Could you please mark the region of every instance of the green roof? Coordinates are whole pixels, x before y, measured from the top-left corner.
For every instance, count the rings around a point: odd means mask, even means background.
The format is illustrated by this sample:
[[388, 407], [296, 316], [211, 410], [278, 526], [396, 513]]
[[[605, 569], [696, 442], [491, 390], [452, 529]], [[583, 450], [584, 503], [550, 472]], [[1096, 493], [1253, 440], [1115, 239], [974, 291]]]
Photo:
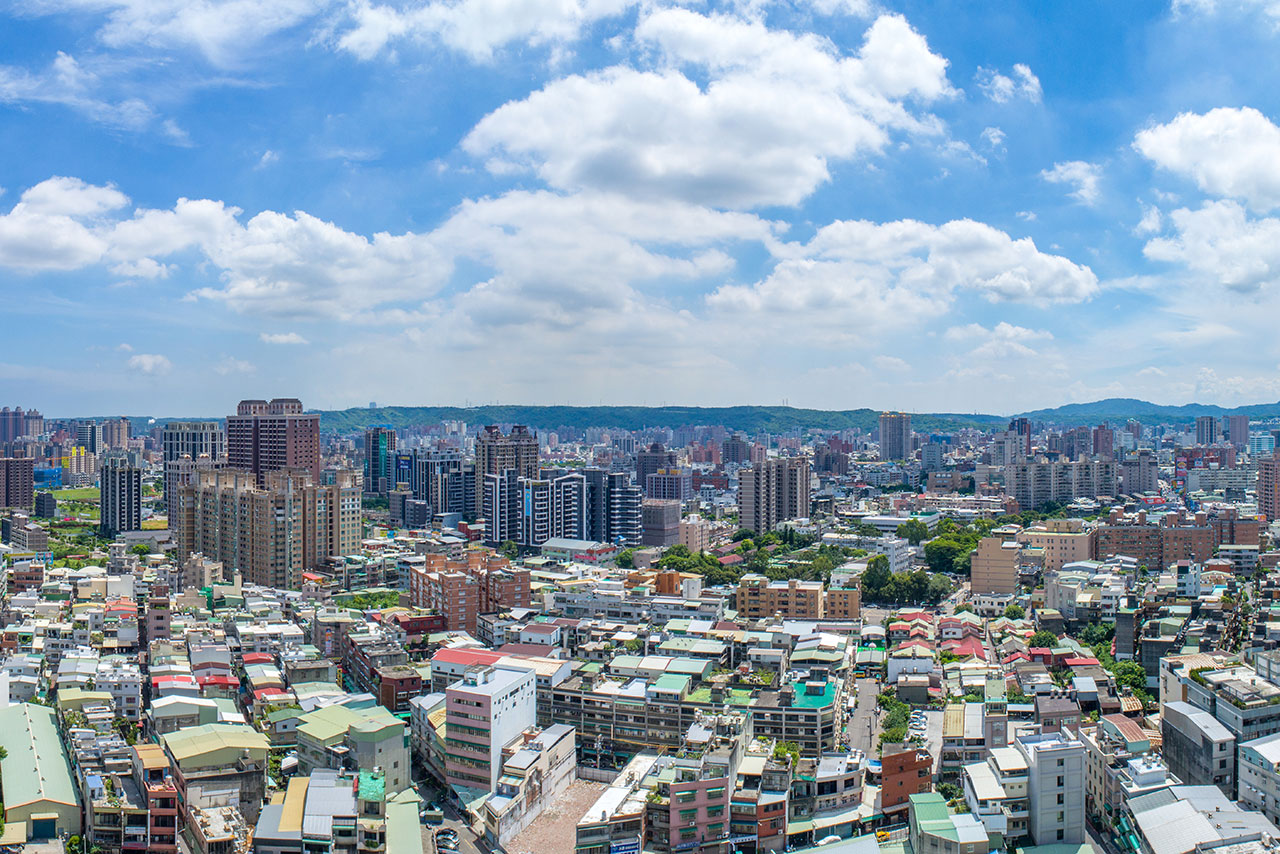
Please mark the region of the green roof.
[[410, 788], [390, 798], [386, 807], [386, 854], [423, 854], [422, 831], [419, 824], [418, 809], [421, 798]]
[[354, 709], [341, 705], [334, 705], [315, 710], [302, 716], [296, 732], [319, 743], [328, 744], [333, 743], [347, 735], [349, 731], [366, 732], [372, 735], [385, 730], [389, 725], [403, 730], [404, 724], [381, 705], [365, 709]]
[[209, 767], [232, 764], [244, 750], [261, 751], [261, 758], [265, 759], [269, 745], [267, 737], [249, 726], [240, 724], [214, 723], [179, 730], [162, 736], [164, 744], [173, 757], [180, 765], [187, 760], [199, 760], [193, 764], [197, 767]]
[[0, 744], [7, 752], [7, 756], [0, 765], [0, 775], [3, 781], [3, 803], [8, 810], [21, 805], [43, 802], [78, 805], [76, 786], [58, 732], [53, 708], [32, 704], [19, 704], [0, 709]]
[[358, 777], [358, 798], [366, 801], [381, 802], [385, 796], [385, 776], [381, 774], [376, 775], [362, 770]]
[[651, 683], [654, 689], [662, 692], [683, 694], [687, 689], [691, 680], [689, 676], [676, 674], [664, 674]]
[[958, 842], [958, 836], [945, 800], [942, 795], [935, 792], [909, 795], [910, 809], [921, 831], [939, 837]]
[[[724, 702], [730, 705], [739, 706], [749, 706], [752, 699], [752, 693], [751, 689], [732, 688], [725, 691]], [[704, 686], [690, 693], [686, 698], [689, 703], [706, 704], [711, 703], [711, 687]]]
[[809, 694], [806, 686], [798, 685], [795, 694], [793, 705], [800, 708], [821, 708], [834, 703], [837, 686], [833, 680], [825, 683], [823, 692], [819, 694]]

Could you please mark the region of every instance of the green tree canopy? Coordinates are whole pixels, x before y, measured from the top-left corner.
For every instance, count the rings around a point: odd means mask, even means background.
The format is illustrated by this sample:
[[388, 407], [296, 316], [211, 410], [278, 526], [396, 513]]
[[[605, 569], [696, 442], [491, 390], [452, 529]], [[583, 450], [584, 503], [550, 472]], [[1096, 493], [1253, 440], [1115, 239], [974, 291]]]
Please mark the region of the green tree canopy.
[[899, 525], [896, 532], [898, 536], [904, 538], [914, 547], [929, 537], [927, 525], [922, 521], [918, 519], [911, 519]]
[[1033, 634], [1028, 642], [1029, 647], [1037, 648], [1054, 648], [1058, 646], [1060, 640], [1058, 636], [1047, 630], [1042, 629]]
[[1003, 612], [1003, 616], [1009, 619], [1018, 620], [1025, 618], [1025, 609], [1019, 605], [1010, 603]]
[[1146, 690], [1147, 678], [1144, 668], [1136, 662], [1130, 661], [1119, 661], [1113, 666], [1112, 671], [1118, 685], [1130, 688], [1136, 692]]

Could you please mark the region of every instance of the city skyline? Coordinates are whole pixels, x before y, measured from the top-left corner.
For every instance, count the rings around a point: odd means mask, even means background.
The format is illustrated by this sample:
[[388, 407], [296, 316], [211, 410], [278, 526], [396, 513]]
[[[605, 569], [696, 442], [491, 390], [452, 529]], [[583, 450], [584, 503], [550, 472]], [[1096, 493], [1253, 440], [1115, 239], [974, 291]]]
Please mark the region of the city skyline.
[[381, 400], [754, 404], [999, 413], [1116, 396], [1229, 405], [1280, 398], [1280, 348], [1266, 326], [1279, 307], [1280, 97], [1267, 82], [1277, 68], [1280, 15], [1268, 3], [1183, 0], [1145, 6], [1013, 4], [969, 18], [919, 4], [824, 0], [796, 4], [571, 2], [513, 12], [474, 0], [403, 8], [313, 1], [252, 10], [214, 2], [185, 11], [141, 0], [85, 6], [68, 0], [5, 13], [0, 248], [11, 326], [0, 375], [9, 397], [52, 411], [217, 413], [249, 388], [286, 388], [325, 410]]

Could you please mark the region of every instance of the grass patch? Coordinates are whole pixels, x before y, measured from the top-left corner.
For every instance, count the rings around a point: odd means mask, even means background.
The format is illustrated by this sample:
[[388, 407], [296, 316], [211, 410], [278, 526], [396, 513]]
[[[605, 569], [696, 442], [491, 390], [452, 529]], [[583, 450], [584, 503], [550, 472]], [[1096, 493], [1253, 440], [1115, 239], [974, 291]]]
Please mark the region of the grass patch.
[[141, 530], [163, 530], [167, 529], [167, 520], [161, 519], [143, 519], [141, 525]]
[[83, 487], [81, 488], [65, 488], [51, 491], [58, 501], [66, 500], [87, 501], [98, 502], [100, 499], [100, 493], [98, 487]]

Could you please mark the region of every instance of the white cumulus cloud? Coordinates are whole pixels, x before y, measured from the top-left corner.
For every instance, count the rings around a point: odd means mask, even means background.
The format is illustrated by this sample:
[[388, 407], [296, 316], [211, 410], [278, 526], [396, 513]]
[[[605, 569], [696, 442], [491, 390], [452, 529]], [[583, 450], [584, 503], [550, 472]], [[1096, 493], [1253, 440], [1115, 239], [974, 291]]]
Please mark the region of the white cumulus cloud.
[[161, 375], [169, 373], [173, 367], [171, 361], [163, 355], [157, 354], [148, 354], [140, 353], [130, 357], [128, 361], [129, 367], [144, 374], [153, 375]]
[[349, 8], [349, 20], [342, 25], [336, 39], [337, 46], [363, 60], [373, 59], [398, 42], [435, 40], [478, 61], [488, 61], [497, 50], [510, 43], [519, 42], [534, 45], [557, 45], [575, 41], [584, 27], [599, 19], [618, 15], [635, 4], [637, 0], [452, 0], [448, 2], [427, 2], [402, 8], [360, 0]]
[[259, 334], [260, 339], [263, 343], [282, 345], [304, 345], [309, 343], [303, 336], [296, 332], [274, 333], [264, 333]]
[[1280, 128], [1255, 108], [1216, 108], [1204, 114], [1182, 113], [1169, 122], [1146, 129], [1137, 134], [1133, 145], [1136, 150], [1161, 168], [1194, 181], [1201, 190], [1216, 196], [1244, 200], [1254, 211], [1265, 212], [1280, 206]]
[[1252, 219], [1240, 203], [1228, 200], [1205, 203], [1198, 209], [1179, 208], [1168, 215], [1173, 234], [1148, 241], [1143, 254], [1154, 260], [1181, 264], [1205, 280], [1218, 283], [1233, 291], [1251, 293], [1267, 286], [1274, 286], [1280, 278], [1280, 218]]
[[1056, 162], [1053, 167], [1041, 172], [1041, 177], [1050, 183], [1064, 184], [1073, 188], [1068, 195], [1087, 205], [1092, 205], [1099, 199], [1100, 190], [1101, 167], [1097, 164], [1081, 161]]
[[947, 61], [930, 50], [925, 40], [900, 16], [881, 15], [869, 28], [857, 56], [843, 56], [826, 38], [767, 29], [761, 22], [668, 8], [648, 15], [636, 26], [636, 40], [658, 52], [661, 62], [651, 70], [622, 66], [555, 80], [523, 100], [510, 102], [484, 117], [464, 140], [464, 148], [498, 172], [532, 170], [553, 187], [572, 190], [588, 188], [735, 208], [797, 204], [829, 178], [831, 163], [881, 151], [895, 133], [940, 135], [941, 123], [917, 108], [954, 94], [946, 78]]
[[994, 69], [979, 67], [975, 75], [975, 81], [982, 92], [991, 100], [997, 103], [1006, 103], [1018, 97], [1038, 104], [1042, 99], [1042, 87], [1038, 78], [1027, 65], [1019, 63], [1014, 65], [1009, 75], [1005, 75]]

